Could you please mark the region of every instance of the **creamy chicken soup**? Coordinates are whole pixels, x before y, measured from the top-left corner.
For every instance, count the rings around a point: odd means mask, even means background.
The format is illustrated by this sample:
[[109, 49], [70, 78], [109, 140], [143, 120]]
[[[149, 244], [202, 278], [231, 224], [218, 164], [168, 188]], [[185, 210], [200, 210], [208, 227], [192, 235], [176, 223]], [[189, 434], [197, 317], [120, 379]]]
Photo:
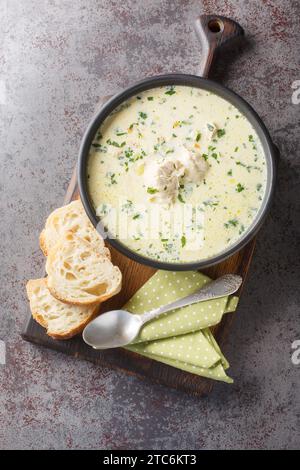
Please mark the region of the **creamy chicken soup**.
[[222, 98], [206, 90], [185, 86], [170, 86], [151, 89], [131, 98], [120, 106], [106, 119], [96, 135], [90, 151], [88, 166], [88, 189], [97, 214], [111, 234], [133, 251], [152, 259], [168, 262], [194, 262], [210, 258], [222, 252], [242, 237], [252, 224], [261, 205], [266, 186], [266, 164], [261, 143], [251, 124], [239, 110]]

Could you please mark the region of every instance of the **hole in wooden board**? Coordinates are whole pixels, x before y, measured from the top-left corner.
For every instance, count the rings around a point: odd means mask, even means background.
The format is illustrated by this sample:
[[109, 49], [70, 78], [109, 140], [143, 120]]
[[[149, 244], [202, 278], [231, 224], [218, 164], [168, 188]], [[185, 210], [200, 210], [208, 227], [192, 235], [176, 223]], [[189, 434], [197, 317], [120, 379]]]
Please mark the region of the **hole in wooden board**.
[[224, 30], [224, 25], [222, 21], [218, 19], [213, 19], [209, 21], [208, 26], [209, 30], [213, 33], [218, 33]]

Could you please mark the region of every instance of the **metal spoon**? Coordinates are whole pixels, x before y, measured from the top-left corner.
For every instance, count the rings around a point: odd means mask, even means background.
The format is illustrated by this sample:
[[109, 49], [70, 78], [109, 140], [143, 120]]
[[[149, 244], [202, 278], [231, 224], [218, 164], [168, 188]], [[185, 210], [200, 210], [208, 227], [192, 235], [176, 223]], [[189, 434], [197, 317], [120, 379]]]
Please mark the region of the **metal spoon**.
[[132, 314], [124, 310], [115, 310], [102, 314], [86, 326], [83, 332], [83, 338], [86, 343], [96, 349], [103, 349], [114, 348], [124, 346], [132, 342], [138, 335], [142, 325], [161, 314], [176, 309], [199, 302], [230, 295], [237, 291], [241, 284], [242, 278], [237, 275], [227, 274], [211, 282], [192, 294], [173, 302], [150, 311], [143, 314]]

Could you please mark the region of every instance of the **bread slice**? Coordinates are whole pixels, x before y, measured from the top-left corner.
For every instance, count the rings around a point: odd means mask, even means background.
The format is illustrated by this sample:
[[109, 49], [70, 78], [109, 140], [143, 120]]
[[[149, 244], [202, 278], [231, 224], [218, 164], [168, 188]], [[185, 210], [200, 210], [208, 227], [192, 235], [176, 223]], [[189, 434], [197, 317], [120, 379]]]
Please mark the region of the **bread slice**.
[[41, 279], [29, 280], [26, 286], [27, 294], [30, 302], [30, 306], [33, 318], [41, 325], [46, 328], [48, 335], [56, 339], [67, 339], [72, 337], [81, 332], [84, 328], [96, 315], [100, 305], [84, 306], [77, 306], [64, 303], [58, 300], [52, 296], [47, 287], [46, 277]]
[[77, 305], [85, 305], [102, 302], [120, 291], [122, 278], [121, 273], [118, 267], [114, 266], [108, 258], [96, 250], [93, 244], [82, 239], [72, 232], [67, 232], [49, 252], [46, 264], [47, 280], [47, 285], [53, 296], [62, 301]]
[[101, 236], [93, 226], [87, 216], [80, 200], [75, 200], [67, 205], [53, 211], [48, 218], [44, 228], [40, 235], [40, 246], [45, 256], [48, 256], [48, 253], [59, 240], [67, 231], [71, 231], [83, 239], [91, 243], [98, 252], [110, 258], [110, 251], [105, 247], [103, 238]]

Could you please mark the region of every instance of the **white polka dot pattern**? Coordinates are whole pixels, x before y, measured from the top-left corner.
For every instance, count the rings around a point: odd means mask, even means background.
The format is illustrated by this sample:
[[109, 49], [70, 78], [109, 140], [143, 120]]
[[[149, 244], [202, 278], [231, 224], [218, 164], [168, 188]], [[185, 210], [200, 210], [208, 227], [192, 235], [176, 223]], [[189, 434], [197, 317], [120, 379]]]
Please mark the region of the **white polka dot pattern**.
[[[151, 358], [198, 375], [228, 382], [232, 381], [224, 371], [230, 366], [221, 351], [208, 327], [220, 322], [224, 313], [236, 310], [238, 298], [234, 297], [217, 299], [185, 307], [163, 315], [145, 325], [135, 343], [126, 348]], [[130, 300], [124, 307], [133, 313], [138, 314], [176, 300], [193, 292], [211, 280], [199, 272], [175, 272], [157, 271], [152, 277]]]
[[[139, 336], [135, 342], [139, 342], [150, 341], [157, 337], [162, 338], [191, 332], [191, 331], [203, 329], [218, 324], [221, 320], [224, 313], [235, 310], [237, 303], [237, 297], [232, 297], [228, 303], [228, 296], [223, 298], [199, 303], [169, 312], [146, 324], [142, 329]], [[124, 307], [133, 313], [143, 313], [149, 310], [174, 301], [178, 299], [194, 292], [205, 284], [211, 280], [199, 272], [173, 272], [157, 271], [155, 274], [130, 300]], [[153, 296], [153, 290], [161, 289], [162, 292], [157, 295]], [[178, 289], [178, 284], [180, 288], [184, 290]]]

